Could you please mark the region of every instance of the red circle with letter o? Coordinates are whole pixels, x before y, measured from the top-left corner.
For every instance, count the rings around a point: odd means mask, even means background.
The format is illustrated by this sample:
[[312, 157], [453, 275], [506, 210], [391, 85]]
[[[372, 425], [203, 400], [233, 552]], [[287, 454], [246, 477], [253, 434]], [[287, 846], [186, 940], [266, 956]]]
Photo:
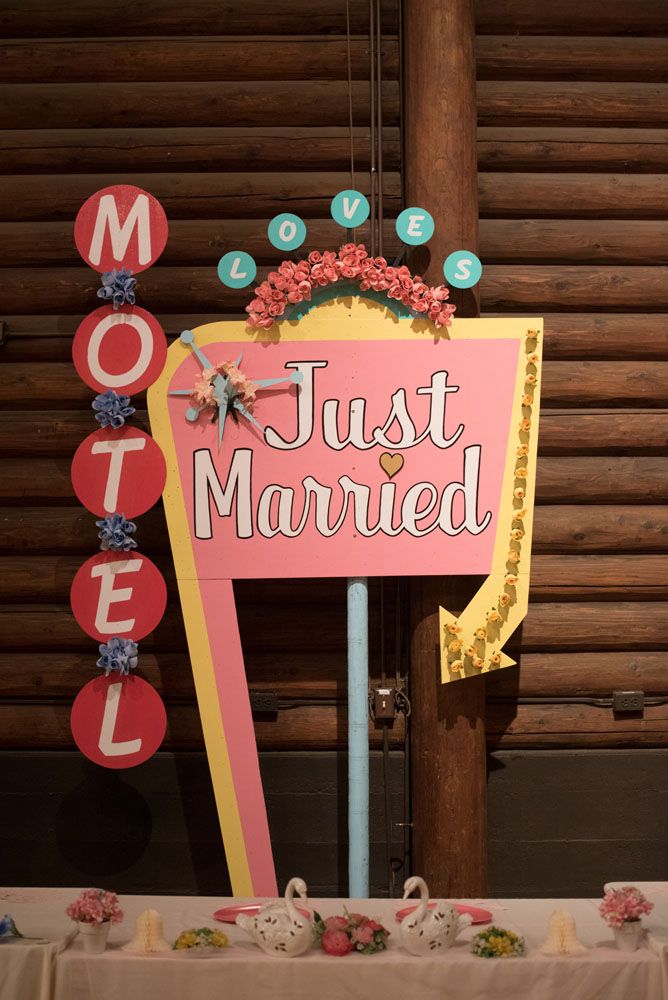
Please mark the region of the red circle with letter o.
[[116, 636], [138, 641], [152, 631], [159, 623], [165, 611], [167, 594], [164, 578], [152, 561], [136, 551], [127, 552], [98, 552], [83, 564], [75, 575], [70, 592], [71, 607], [75, 618], [85, 633], [103, 643]]
[[70, 716], [71, 731], [76, 745], [84, 755], [98, 765], [113, 769], [131, 768], [145, 762], [158, 750], [165, 736], [167, 722], [165, 708], [161, 697], [149, 683], [137, 676], [120, 677], [116, 674], [94, 678], [84, 686], [75, 699]]
[[167, 343], [163, 329], [152, 314], [136, 306], [124, 306], [116, 311], [110, 306], [104, 306], [88, 315], [78, 327], [73, 341], [72, 354], [75, 367], [83, 381], [99, 393], [111, 389], [117, 392], [130, 394], [144, 390], [159, 377], [166, 359]]
[[75, 220], [74, 233], [75, 244], [83, 260], [98, 272], [102, 273], [123, 267], [137, 273], [151, 266], [161, 255], [167, 242], [168, 230], [167, 219], [163, 208], [153, 195], [133, 185], [115, 185], [100, 190], [87, 199], [80, 209]]
[[83, 506], [100, 517], [116, 512], [124, 514], [127, 519], [140, 515], [152, 507], [160, 498], [165, 485], [166, 473], [165, 459], [160, 448], [153, 438], [137, 428], [125, 426], [118, 430], [106, 428], [93, 432], [79, 446], [72, 461], [71, 478], [74, 492]]

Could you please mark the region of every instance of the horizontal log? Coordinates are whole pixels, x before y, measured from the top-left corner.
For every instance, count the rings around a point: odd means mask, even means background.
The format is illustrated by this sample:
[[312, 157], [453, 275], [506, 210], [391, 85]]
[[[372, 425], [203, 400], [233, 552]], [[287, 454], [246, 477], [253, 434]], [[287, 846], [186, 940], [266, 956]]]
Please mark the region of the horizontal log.
[[[615, 361], [651, 359], [663, 361], [668, 357], [668, 315], [658, 313], [552, 313], [541, 311], [544, 318], [544, 360], [594, 359]], [[84, 316], [78, 315], [5, 315], [6, 341], [2, 349], [3, 360], [7, 362], [42, 361], [69, 362], [71, 358], [71, 338]], [[217, 321], [221, 318], [220, 312], [205, 315], [187, 314], [166, 314], [152, 308], [169, 337], [173, 338], [186, 328]], [[514, 313], [521, 316], [523, 309]], [[533, 319], [535, 313], [526, 313]]]
[[597, 218], [601, 217], [638, 219], [645, 218], [662, 219], [668, 215], [668, 177], [661, 174], [644, 175], [568, 173], [497, 173], [479, 173], [479, 205], [481, 217], [531, 218], [546, 217], [562, 217], [565, 213], [572, 217]]
[[[620, 409], [606, 410], [543, 410], [540, 418], [539, 455], [612, 454], [665, 454], [668, 432], [668, 412], [661, 409]], [[32, 410], [28, 419], [25, 410], [0, 411], [0, 454], [7, 456], [71, 456], [83, 439], [94, 427], [89, 406], [90, 398], [80, 402], [85, 408], [80, 410], [44, 411]], [[133, 417], [133, 425], [148, 432], [150, 428], [146, 411], [139, 409]], [[37, 405], [43, 405], [47, 400], [41, 399]]]
[[[668, 548], [668, 506], [609, 506], [572, 504], [536, 507], [534, 518], [533, 553], [617, 553], [666, 552]], [[97, 529], [94, 524], [96, 518], [78, 505], [67, 507], [0, 507], [0, 553], [27, 553], [42, 552], [89, 555], [97, 548]], [[170, 550], [163, 510], [154, 508], [139, 519], [137, 539], [141, 550], [150, 556]]]
[[[134, 173], [132, 179], [134, 184], [152, 193], [162, 204], [170, 222], [177, 219], [248, 218], [269, 219], [275, 214], [286, 209], [309, 218], [324, 218], [328, 216], [332, 196], [350, 185], [350, 172], [301, 172], [298, 178], [284, 172], [251, 173], [247, 171], [235, 173], [230, 171], [192, 174], [166, 173]], [[0, 189], [0, 221], [73, 220], [82, 204], [89, 196], [103, 187], [127, 182], [127, 177], [113, 173], [54, 176], [14, 176], [4, 178]], [[385, 172], [384, 189], [391, 202], [388, 211], [392, 211], [400, 196], [400, 181], [398, 173]], [[356, 186], [362, 193], [369, 194], [369, 178], [361, 173], [356, 179]]]
[[[550, 504], [587, 502], [613, 504], [635, 503], [642, 504], [656, 504], [668, 501], [668, 460], [660, 457], [558, 457], [546, 456], [539, 459], [537, 470], [537, 502]], [[37, 458], [27, 462], [22, 458], [8, 458], [3, 461], [3, 474], [0, 478], [0, 499], [28, 503], [33, 500], [72, 501], [73, 495], [70, 479], [70, 460], [65, 458]]]
[[537, 4], [530, 0], [506, 0], [503, 5], [491, 0], [476, 0], [476, 26], [478, 34], [543, 35], [563, 35], [566, 25], [569, 35], [655, 35], [662, 36], [668, 34], [668, 14], [664, 6], [654, 0], [640, 0], [631, 7], [622, 0], [591, 0], [585, 5], [576, 0], [560, 0], [559, 4]]
[[[535, 602], [554, 600], [610, 600], [627, 596], [629, 600], [660, 600], [668, 598], [668, 561], [664, 555], [634, 553], [630, 554], [590, 555], [536, 554], [531, 563], [530, 599]], [[66, 603], [74, 576], [83, 563], [80, 555], [25, 555], [14, 553], [0, 558], [0, 574], [4, 603]], [[313, 582], [300, 589], [266, 581], [259, 586], [263, 605], [273, 605], [278, 621], [286, 608], [305, 607], [305, 601], [313, 592]], [[336, 597], [342, 605], [343, 591], [340, 581], [327, 588], [318, 581], [317, 592], [320, 606], [311, 612], [313, 622], [318, 628], [319, 619], [330, 613]], [[157, 561], [167, 585], [173, 608], [178, 609], [175, 579], [170, 556], [165, 553]]]
[[[192, 126], [237, 125], [318, 125], [322, 123], [341, 126], [349, 123], [349, 91], [352, 104], [353, 124], [363, 126], [369, 119], [369, 84], [365, 81], [353, 81], [349, 89], [348, 81], [312, 80], [304, 81], [256, 82], [208, 82], [108, 83], [0, 84], [0, 128], [41, 128], [47, 120], [51, 128], [94, 127], [112, 121], [119, 127], [164, 127], [173, 124], [175, 106], [179, 108], [179, 115]], [[389, 81], [383, 84], [383, 119], [385, 125], [398, 125], [399, 97], [397, 84]]]
[[[257, 220], [174, 220], [169, 223], [169, 238], [160, 264], [201, 265], [214, 266], [220, 257], [231, 248], [242, 248], [253, 256], [258, 263], [276, 266], [277, 252], [268, 241], [265, 225], [259, 224]], [[72, 221], [56, 222], [0, 222], [0, 266], [7, 266], [80, 264], [81, 258], [72, 240]], [[337, 248], [347, 241], [347, 233], [331, 217], [326, 219], [310, 219], [308, 223], [308, 239], [310, 247]], [[401, 245], [392, 220], [384, 224], [384, 244], [386, 256], [395, 257]], [[356, 241], [369, 245], [369, 223], [355, 229]], [[639, 226], [664, 225], [640, 222]], [[647, 234], [651, 253], [651, 234]]]
[[618, 83], [555, 81], [557, 82], [482, 80], [477, 87], [477, 106], [478, 124], [482, 126], [559, 126], [602, 127], [609, 125], [652, 128], [665, 125], [668, 114], [668, 86], [661, 83]]
[[519, 271], [516, 266], [492, 265], [484, 268], [480, 286], [481, 301], [486, 311], [544, 310], [582, 310], [595, 303], [598, 308], [628, 310], [651, 308], [660, 311], [668, 310], [668, 267], [626, 267], [528, 266]]
[[532, 604], [522, 626], [521, 647], [523, 651], [564, 650], [594, 651], [605, 649], [653, 650], [668, 649], [668, 602], [630, 602], [617, 601], [609, 603], [591, 602], [548, 603]]
[[[279, 712], [275, 721], [255, 720], [255, 735], [259, 750], [325, 750], [346, 749], [347, 718], [344, 706], [297, 706]], [[0, 746], [3, 750], [24, 748], [34, 750], [57, 749], [74, 749], [69, 722], [71, 705], [58, 703], [48, 704], [0, 703]], [[198, 709], [195, 705], [170, 705], [167, 710], [167, 731], [161, 750], [202, 750], [204, 746]], [[390, 745], [394, 747], [402, 746], [404, 734], [403, 720], [399, 718], [390, 732]], [[369, 724], [369, 743], [375, 750], [382, 745], [382, 732]]]
[[[323, 8], [320, 0], [300, 0], [299, 5], [278, 6], [266, 0], [229, 0], [222, 6], [218, 0], [191, 0], [186, 6], [179, 0], [162, 0], [137, 6], [134, 0], [118, 0], [113, 10], [118, 29], [130, 24], [134, 35], [293, 35], [303, 33], [306, 27], [311, 35], [330, 34], [345, 35], [347, 26], [346, 7]], [[67, 4], [44, 4], [42, 0], [5, 0], [0, 9], [0, 27], [2, 36], [10, 38], [99, 37], [109, 15], [107, 0], [76, 0]], [[369, 7], [366, 0], [350, 0], [350, 31], [356, 34], [366, 34], [369, 26]], [[382, 27], [384, 32], [396, 30], [396, 6], [393, 0], [381, 0]]]
[[[668, 262], [668, 237], [665, 223], [660, 221], [594, 220], [482, 219], [480, 226], [480, 256], [487, 264], [506, 263], [605, 263], [660, 264]], [[231, 247], [242, 247], [260, 263], [275, 264], [276, 252], [267, 241], [266, 233], [256, 220], [176, 220], [170, 223], [169, 241], [161, 259], [161, 263], [186, 265], [201, 264], [210, 266]], [[72, 240], [72, 222], [63, 220], [59, 222], [0, 222], [0, 266], [80, 264], [80, 258]], [[309, 221], [308, 233], [310, 246], [338, 247], [346, 235], [332, 219], [314, 219]], [[394, 257], [400, 248], [393, 221], [386, 221], [384, 228], [385, 256]], [[356, 229], [356, 240], [369, 244], [369, 228], [367, 224]]]
[[[41, 39], [37, 41], [4, 41], [0, 43], [0, 82], [17, 84], [33, 83], [116, 82], [120, 80], [137, 82], [178, 81], [288, 81], [318, 79], [343, 80], [348, 78], [348, 51], [352, 80], [369, 79], [369, 44], [366, 38], [351, 38], [349, 49], [345, 37], [284, 37], [279, 40], [269, 37], [216, 38], [201, 36], [168, 38]], [[398, 74], [398, 45], [395, 39], [384, 39], [381, 47], [384, 79], [395, 79]]]
[[[0, 174], [43, 173], [46, 163], [51, 173], [107, 172], [111, 164], [116, 171], [146, 172], [245, 171], [251, 162], [255, 171], [289, 169], [298, 172], [313, 170], [345, 170], [350, 165], [350, 128], [334, 127], [212, 127], [208, 128], [166, 127], [161, 128], [128, 129], [124, 128], [6, 130], [0, 131]], [[386, 127], [383, 131], [383, 155], [385, 169], [398, 171], [400, 160], [399, 129]], [[356, 165], [361, 172], [368, 171], [370, 159], [369, 128], [354, 126], [352, 133]]]
[[[648, 220], [604, 220], [482, 219], [480, 225], [480, 256], [487, 264], [512, 263], [516, 265], [539, 263], [592, 264], [623, 263], [639, 265], [668, 263], [668, 234], [665, 222]], [[56, 262], [54, 257], [42, 258], [45, 247], [42, 238], [29, 244], [30, 229], [25, 227], [21, 238], [25, 247], [18, 245], [14, 264], [23, 264], [23, 255], [32, 253], [32, 262]], [[3, 234], [8, 226], [20, 224], [4, 224], [0, 229]], [[7, 233], [11, 246], [13, 233]], [[59, 243], [61, 249], [66, 242], [60, 238]]]
[[[480, 286], [482, 302], [487, 312], [543, 310], [554, 311], [558, 309], [580, 311], [595, 303], [599, 308], [631, 311], [650, 308], [658, 312], [668, 310], [668, 267], [603, 267], [529, 266], [521, 270], [509, 265], [490, 265], [484, 268]], [[97, 303], [96, 294], [100, 278], [90, 269], [82, 267], [50, 268], [0, 268], [0, 298], [9, 313], [18, 313], [27, 306], [34, 310], [42, 306], [45, 312], [77, 310], [86, 302], [93, 308]], [[248, 289], [234, 290], [223, 288], [214, 268], [156, 266], [141, 275], [137, 293], [138, 304], [150, 307], [159, 302], [164, 310], [190, 307], [195, 311], [213, 310], [241, 312], [249, 300]], [[264, 280], [268, 269], [259, 268], [257, 282]]]
[[476, 40], [476, 72], [479, 80], [514, 80], [623, 81], [668, 81], [668, 38], [575, 37], [569, 33], [568, 37], [533, 37], [505, 35], [479, 35]]
[[668, 746], [668, 706], [647, 706], [642, 717], [614, 716], [611, 708], [580, 704], [567, 704], [519, 705], [488, 703], [486, 717], [489, 748], [582, 746], [609, 747], [634, 746]]
[[[563, 406], [587, 404], [594, 406], [614, 404], [621, 406], [660, 407], [668, 404], [668, 362], [626, 362], [584, 361], [575, 366], [569, 362], [546, 362], [543, 366], [542, 375], [541, 402], [543, 406]], [[91, 390], [80, 378], [71, 363], [48, 363], [36, 366], [8, 362], [0, 366], [0, 398], [4, 405], [37, 406], [43, 407], [52, 404], [61, 408], [74, 404], [89, 407], [91, 399]], [[48, 415], [41, 415], [42, 420], [49, 420]], [[80, 429], [85, 431], [83, 420]]]
[[519, 658], [519, 669], [499, 671], [490, 675], [487, 681], [488, 699], [522, 697], [569, 698], [576, 697], [609, 698], [614, 690], [643, 690], [646, 696], [661, 696], [668, 693], [668, 675], [665, 652], [621, 652], [607, 651], [603, 653], [526, 653]]
[[[511, 128], [483, 127], [478, 129], [477, 148], [478, 166], [481, 171], [571, 171], [660, 173], [668, 170], [668, 130], [606, 128], [602, 129], [544, 127], [540, 128], [516, 127]], [[569, 37], [569, 42], [577, 40]]]

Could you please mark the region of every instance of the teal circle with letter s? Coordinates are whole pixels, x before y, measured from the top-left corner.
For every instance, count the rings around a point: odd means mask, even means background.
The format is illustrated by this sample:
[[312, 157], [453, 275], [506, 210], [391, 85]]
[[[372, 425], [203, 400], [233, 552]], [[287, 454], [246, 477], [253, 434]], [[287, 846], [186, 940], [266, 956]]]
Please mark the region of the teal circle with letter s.
[[290, 251], [300, 247], [306, 239], [306, 225], [300, 217], [291, 213], [283, 213], [274, 217], [270, 222], [268, 228], [268, 237], [270, 242], [276, 249]]
[[429, 212], [419, 207], [410, 207], [403, 210], [397, 218], [395, 225], [397, 234], [403, 243], [413, 246], [421, 245], [427, 242], [433, 235], [435, 227], [434, 219]]
[[449, 285], [461, 289], [471, 288], [479, 282], [482, 274], [482, 264], [478, 257], [470, 251], [464, 250], [458, 250], [450, 254], [446, 259], [443, 266], [444, 275]]
[[370, 212], [370, 204], [365, 195], [358, 191], [350, 189], [339, 192], [332, 200], [330, 209], [332, 217], [343, 228], [352, 229], [360, 226], [368, 219]]
[[220, 281], [228, 287], [238, 289], [247, 287], [254, 281], [257, 273], [257, 268], [254, 258], [249, 254], [243, 251], [230, 251], [219, 260], [217, 271]]

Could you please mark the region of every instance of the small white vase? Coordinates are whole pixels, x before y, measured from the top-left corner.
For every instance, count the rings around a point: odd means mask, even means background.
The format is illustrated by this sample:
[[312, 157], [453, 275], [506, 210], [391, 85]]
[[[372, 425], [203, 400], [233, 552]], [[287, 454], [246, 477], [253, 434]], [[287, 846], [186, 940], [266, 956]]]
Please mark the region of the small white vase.
[[636, 920], [632, 921], [627, 921], [619, 928], [613, 928], [616, 945], [618, 950], [626, 952], [635, 952], [639, 947], [643, 937], [644, 931], [641, 920]]
[[84, 950], [87, 954], [100, 954], [105, 951], [110, 928], [110, 920], [100, 924], [83, 922], [78, 922], [78, 926]]

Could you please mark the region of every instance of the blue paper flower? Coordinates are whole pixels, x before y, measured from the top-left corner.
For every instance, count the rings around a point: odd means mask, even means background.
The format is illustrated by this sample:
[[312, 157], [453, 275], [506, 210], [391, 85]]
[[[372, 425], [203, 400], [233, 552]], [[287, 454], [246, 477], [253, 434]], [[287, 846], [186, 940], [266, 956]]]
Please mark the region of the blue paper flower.
[[106, 677], [112, 672], [117, 672], [123, 676], [127, 676], [130, 670], [136, 669], [138, 662], [138, 644], [126, 638], [112, 637], [107, 644], [100, 644], [99, 649], [101, 655], [97, 662], [97, 666], [104, 671]]
[[6, 914], [0, 920], [0, 937], [11, 936], [20, 938], [22, 936], [18, 930], [14, 921], [10, 915]]
[[134, 290], [138, 280], [132, 276], [132, 270], [122, 268], [118, 271], [114, 269], [101, 275], [102, 286], [97, 292], [97, 296], [106, 301], [112, 300], [113, 309], [117, 309], [125, 303], [135, 305], [135, 295]]
[[115, 513], [95, 522], [100, 531], [97, 536], [101, 539], [100, 549], [104, 551], [110, 550], [127, 552], [137, 547], [136, 541], [130, 537], [136, 530], [136, 523], [126, 520], [122, 513]]
[[124, 425], [126, 419], [135, 413], [135, 408], [130, 405], [130, 397], [126, 395], [119, 395], [113, 390], [109, 390], [96, 396], [91, 405], [96, 412], [96, 419], [102, 427], [110, 427], [117, 430]]

